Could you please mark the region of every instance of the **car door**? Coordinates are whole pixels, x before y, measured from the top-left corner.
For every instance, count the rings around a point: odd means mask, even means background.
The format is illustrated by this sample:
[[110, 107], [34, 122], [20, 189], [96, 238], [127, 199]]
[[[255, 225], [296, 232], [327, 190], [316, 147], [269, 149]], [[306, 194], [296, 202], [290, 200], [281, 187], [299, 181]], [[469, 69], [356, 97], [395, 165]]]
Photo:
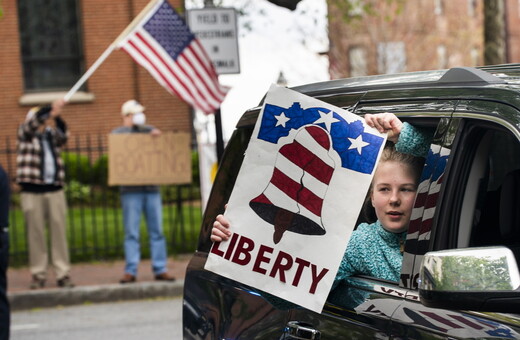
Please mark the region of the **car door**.
[[[424, 251], [501, 245], [508, 247], [520, 258], [520, 223], [518, 202], [520, 198], [520, 135], [516, 127], [518, 114], [511, 106], [492, 103], [461, 101], [459, 109], [455, 111], [447, 131], [452, 132], [443, 139], [439, 150], [449, 149], [450, 159], [443, 172], [442, 181], [436, 198], [431, 198], [436, 202], [434, 211], [424, 210], [422, 220], [430, 222], [420, 225], [421, 234], [428, 230], [429, 236], [413, 257], [414, 265], [411, 276], [418, 276], [418, 270]], [[415, 285], [408, 285], [404, 302], [395, 310], [392, 319], [392, 334], [397, 338], [417, 339], [430, 338], [470, 339], [477, 338], [520, 338], [520, 314], [479, 313], [470, 311], [452, 310], [425, 307], [420, 302]], [[474, 273], [452, 273], [452, 276], [475, 275], [477, 268]], [[490, 115], [486, 109], [492, 104], [494, 114]], [[471, 106], [471, 114], [465, 111]], [[504, 112], [499, 116], [495, 112]]]

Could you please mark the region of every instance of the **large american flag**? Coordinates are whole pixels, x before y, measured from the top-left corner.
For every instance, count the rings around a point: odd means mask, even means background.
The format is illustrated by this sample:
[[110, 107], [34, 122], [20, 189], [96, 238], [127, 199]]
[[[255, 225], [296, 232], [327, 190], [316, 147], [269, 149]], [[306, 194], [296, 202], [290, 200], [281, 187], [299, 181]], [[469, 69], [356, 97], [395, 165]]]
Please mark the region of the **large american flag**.
[[166, 0], [157, 2], [136, 26], [132, 29], [128, 35], [118, 42], [117, 47], [123, 49], [138, 63], [150, 72], [153, 77], [169, 92], [178, 96], [193, 107], [202, 111], [207, 114], [215, 112], [220, 106], [229, 88], [219, 85], [218, 77], [210, 59], [200, 43], [183, 20]]

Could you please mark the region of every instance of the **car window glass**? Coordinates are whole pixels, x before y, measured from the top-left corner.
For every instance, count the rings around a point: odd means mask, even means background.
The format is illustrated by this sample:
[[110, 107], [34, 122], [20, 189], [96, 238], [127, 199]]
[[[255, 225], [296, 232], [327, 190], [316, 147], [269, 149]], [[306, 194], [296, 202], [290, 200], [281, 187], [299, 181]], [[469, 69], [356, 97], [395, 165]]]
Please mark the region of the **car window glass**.
[[465, 190], [460, 219], [459, 234], [457, 247], [473, 247], [503, 245], [508, 247], [514, 252], [518, 263], [520, 259], [520, 146], [519, 141], [509, 132], [502, 130], [488, 130], [480, 135], [479, 144], [473, 157]]
[[225, 205], [228, 201], [235, 183], [235, 181], [243, 161], [245, 152], [253, 131], [253, 126], [244, 126], [235, 130], [226, 147], [226, 150], [222, 162], [219, 166], [219, 170], [215, 179], [207, 205], [204, 214], [199, 241], [199, 250], [209, 251], [212, 243], [210, 239], [211, 229], [216, 216], [224, 212]]

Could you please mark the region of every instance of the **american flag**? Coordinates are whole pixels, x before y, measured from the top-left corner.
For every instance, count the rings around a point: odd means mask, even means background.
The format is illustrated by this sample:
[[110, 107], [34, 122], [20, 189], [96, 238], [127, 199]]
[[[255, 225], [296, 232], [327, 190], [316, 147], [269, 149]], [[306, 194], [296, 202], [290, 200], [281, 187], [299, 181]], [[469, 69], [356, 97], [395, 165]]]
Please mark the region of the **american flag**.
[[200, 43], [183, 20], [166, 0], [157, 2], [151, 9], [125, 37], [117, 43], [117, 47], [123, 49], [139, 64], [149, 71], [152, 76], [169, 92], [176, 95], [195, 108], [200, 110], [207, 114], [215, 112], [220, 106], [226, 95], [228, 88], [219, 84], [216, 72], [207, 54]]

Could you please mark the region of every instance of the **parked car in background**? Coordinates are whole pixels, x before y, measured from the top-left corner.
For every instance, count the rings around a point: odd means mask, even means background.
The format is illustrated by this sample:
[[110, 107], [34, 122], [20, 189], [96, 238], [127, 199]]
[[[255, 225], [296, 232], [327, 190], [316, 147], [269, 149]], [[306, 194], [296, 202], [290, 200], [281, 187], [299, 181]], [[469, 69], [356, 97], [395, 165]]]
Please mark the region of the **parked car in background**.
[[223, 212], [232, 190], [261, 107], [256, 107], [244, 113], [226, 148], [203, 219], [197, 250], [187, 269], [185, 281], [183, 322], [185, 339], [425, 339], [520, 338], [520, 278], [518, 264], [520, 260], [520, 65], [501, 65], [478, 68], [465, 68], [343, 79], [295, 87], [291, 89], [362, 115], [369, 113], [391, 112], [412, 125], [434, 131], [434, 136], [422, 175], [405, 246], [402, 270], [399, 283], [366, 276], [356, 276], [331, 292], [322, 312], [318, 314], [302, 308], [279, 310], [267, 301], [262, 292], [203, 269], [212, 244], [210, 240], [211, 228], [216, 215]]

